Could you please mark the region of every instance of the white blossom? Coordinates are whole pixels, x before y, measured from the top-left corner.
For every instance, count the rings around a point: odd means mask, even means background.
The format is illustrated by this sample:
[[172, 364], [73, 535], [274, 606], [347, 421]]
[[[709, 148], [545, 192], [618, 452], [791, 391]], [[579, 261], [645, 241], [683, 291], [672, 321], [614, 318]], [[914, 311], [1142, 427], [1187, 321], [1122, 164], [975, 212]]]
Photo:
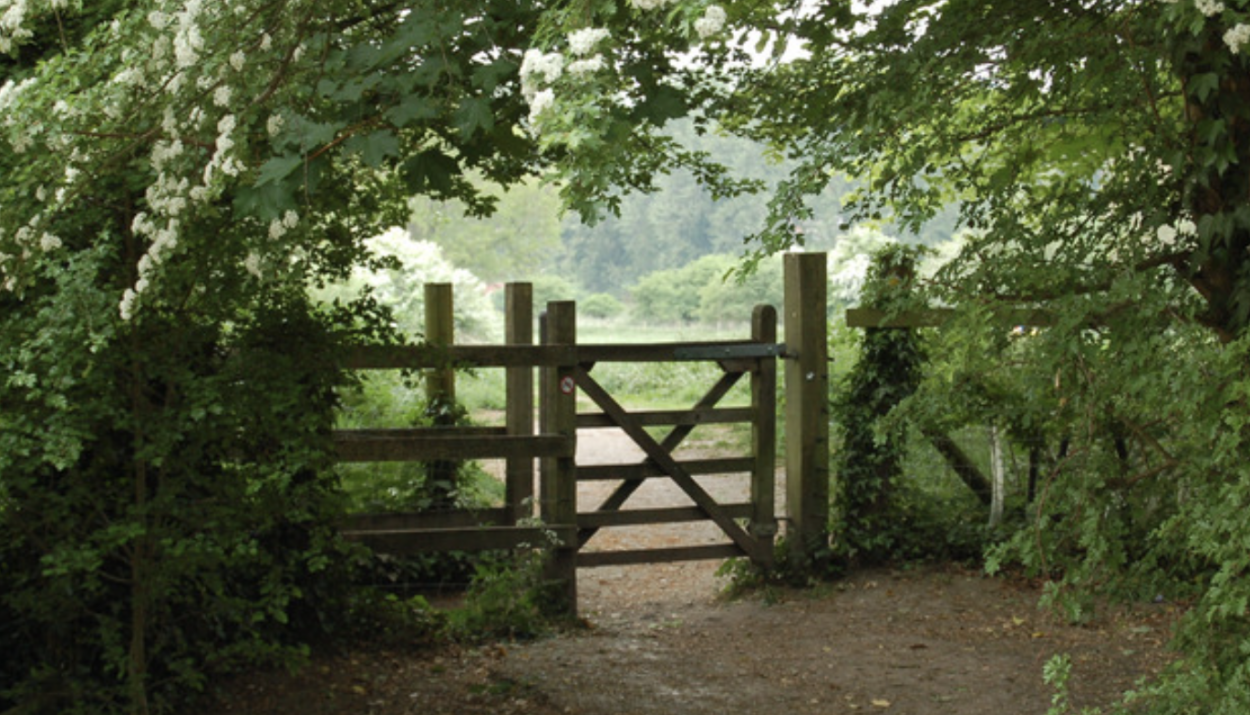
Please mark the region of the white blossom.
[[1156, 236], [1160, 244], [1166, 246], [1170, 246], [1174, 244], [1177, 236], [1177, 229], [1169, 225], [1160, 225], [1156, 232]]
[[704, 15], [694, 23], [694, 29], [701, 39], [705, 39], [719, 33], [723, 28], [727, 19], [726, 11], [718, 5], [711, 5], [706, 8]]
[[256, 252], [249, 253], [244, 262], [244, 267], [250, 274], [259, 279], [263, 276], [261, 269], [261, 258]]
[[283, 237], [287, 232], [287, 228], [280, 219], [275, 219], [270, 222], [268, 230], [268, 234], [271, 240], [277, 240]]
[[1204, 15], [1208, 17], [1212, 17], [1219, 14], [1225, 10], [1225, 4], [1217, 0], [1194, 0], [1195, 7]]
[[128, 322], [130, 321], [133, 315], [134, 305], [137, 295], [133, 289], [127, 287], [119, 304], [119, 313], [122, 320]]
[[242, 71], [246, 62], [246, 57], [245, 53], [241, 51], [238, 51], [230, 55], [229, 60], [231, 67], [236, 71]]
[[1238, 54], [1243, 46], [1250, 42], [1250, 24], [1240, 23], [1225, 32], [1222, 38], [1233, 54]]
[[569, 36], [569, 52], [574, 55], [583, 56], [590, 54], [597, 44], [609, 36], [609, 31], [605, 28], [584, 28], [573, 32]]
[[629, 0], [629, 4], [634, 8], [646, 11], [660, 8], [674, 1], [675, 0]]
[[232, 94], [232, 91], [230, 87], [223, 85], [216, 88], [213, 95], [214, 104], [221, 107], [225, 107], [229, 106]]
[[284, 119], [282, 115], [274, 113], [268, 118], [266, 126], [268, 134], [272, 137], [277, 135], [281, 130], [284, 124]]
[[520, 70], [523, 92], [528, 99], [538, 90], [537, 80], [540, 75], [549, 84], [556, 81], [562, 74], [564, 67], [564, 56], [558, 52], [545, 53], [539, 50], [531, 49], [525, 53]]
[[537, 92], [534, 96], [530, 104], [530, 109], [529, 122], [534, 125], [542, 113], [551, 108], [554, 104], [555, 97], [553, 90], [547, 89]]
[[292, 229], [296, 227], [299, 221], [299, 216], [297, 212], [293, 210], [287, 210], [282, 217], [282, 225], [287, 229]]
[[593, 73], [605, 68], [605, 63], [602, 55], [596, 55], [592, 57], [578, 60], [569, 64], [567, 70], [572, 75], [580, 75]]

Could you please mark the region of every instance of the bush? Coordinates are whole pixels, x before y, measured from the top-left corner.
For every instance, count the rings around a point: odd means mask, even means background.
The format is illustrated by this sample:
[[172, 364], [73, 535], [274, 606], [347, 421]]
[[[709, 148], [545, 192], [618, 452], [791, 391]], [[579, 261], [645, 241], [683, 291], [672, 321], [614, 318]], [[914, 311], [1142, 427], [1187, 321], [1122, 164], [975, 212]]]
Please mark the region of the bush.
[[27, 311], [41, 307], [38, 297], [0, 315], [0, 359], [45, 377], [37, 381], [10, 379], [0, 391], [0, 474], [0, 571], [6, 587], [0, 593], [0, 674], [0, 706], [43, 712], [169, 711], [213, 674], [256, 663], [288, 662], [302, 653], [301, 642], [319, 632], [342, 598], [344, 578], [329, 574], [344, 552], [333, 526], [343, 507], [328, 470], [328, 432], [338, 375], [332, 350], [334, 327], [350, 317], [312, 312], [299, 296], [275, 295], [231, 322], [152, 312], [117, 332], [101, 331], [116, 310], [115, 297], [82, 279], [60, 293], [77, 292], [79, 311], [46, 311], [35, 321]]
[[589, 296], [580, 302], [578, 306], [580, 313], [591, 317], [604, 319], [616, 317], [624, 311], [624, 306], [614, 297], [605, 293], [597, 293]]

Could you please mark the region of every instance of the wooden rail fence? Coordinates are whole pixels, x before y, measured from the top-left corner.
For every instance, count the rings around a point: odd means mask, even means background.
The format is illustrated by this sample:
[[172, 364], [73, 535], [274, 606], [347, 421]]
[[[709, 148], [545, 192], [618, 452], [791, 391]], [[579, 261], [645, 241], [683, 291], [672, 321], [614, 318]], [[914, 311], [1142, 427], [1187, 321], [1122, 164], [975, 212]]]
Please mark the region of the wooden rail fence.
[[[786, 255], [785, 346], [777, 343], [777, 311], [764, 305], [754, 311], [751, 338], [735, 341], [597, 345], [577, 343], [575, 305], [571, 302], [548, 303], [540, 343], [533, 344], [532, 287], [524, 283], [508, 284], [505, 295], [506, 345], [456, 345], [451, 330], [451, 286], [426, 285], [427, 344], [360, 348], [344, 364], [352, 370], [425, 369], [430, 400], [454, 399], [453, 367], [501, 368], [506, 371], [507, 408], [504, 427], [433, 426], [427, 428], [342, 430], [333, 433], [338, 457], [343, 462], [506, 460], [504, 506], [470, 512], [365, 514], [352, 516], [343, 527], [344, 535], [382, 552], [402, 554], [430, 551], [514, 549], [527, 545], [552, 545], [551, 576], [564, 583], [568, 608], [576, 610], [576, 567], [746, 555], [761, 564], [770, 564], [777, 523], [773, 494], [775, 464], [777, 359], [785, 358], [788, 531], [791, 547], [807, 558], [827, 551], [828, 493], [828, 372], [824, 254]], [[720, 365], [722, 377], [690, 409], [629, 412], [591, 375], [595, 364], [610, 362], [672, 362], [709, 361]], [[726, 544], [624, 552], [579, 552], [601, 528], [711, 519], [730, 540]], [[672, 453], [699, 424], [751, 423], [751, 454], [734, 458], [679, 460]], [[636, 464], [578, 467], [575, 460], [578, 428], [619, 427], [642, 448], [647, 458]], [[627, 510], [621, 508], [645, 480], [670, 479], [692, 499], [694, 506]], [[745, 503], [719, 504], [702, 488], [695, 476], [744, 472], [751, 474], [751, 500]], [[578, 512], [578, 481], [619, 480], [621, 485], [594, 511]], [[751, 405], [744, 407], [716, 406], [735, 384], [749, 374]], [[576, 399], [579, 390], [599, 408], [597, 412], [578, 414]], [[538, 426], [535, 430], [534, 369], [539, 372]], [[534, 499], [534, 460], [540, 462], [538, 499]], [[660, 440], [650, 436], [653, 427], [671, 428]], [[533, 504], [538, 503], [540, 523], [534, 523]]]

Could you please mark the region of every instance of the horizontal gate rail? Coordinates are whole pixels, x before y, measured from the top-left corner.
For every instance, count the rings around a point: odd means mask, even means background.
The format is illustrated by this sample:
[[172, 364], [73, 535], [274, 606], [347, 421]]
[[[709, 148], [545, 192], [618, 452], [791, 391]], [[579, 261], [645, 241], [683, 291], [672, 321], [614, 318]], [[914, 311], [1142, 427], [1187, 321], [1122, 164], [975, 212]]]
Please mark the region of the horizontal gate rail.
[[383, 369], [418, 369], [450, 366], [475, 367], [546, 367], [571, 365], [575, 363], [578, 348], [574, 346], [522, 345], [438, 345], [422, 344], [398, 346], [360, 346], [349, 351], [342, 362], [343, 369], [358, 370]]
[[575, 526], [550, 525], [541, 527], [523, 526], [482, 526], [458, 528], [346, 531], [340, 532], [345, 539], [362, 543], [377, 551], [397, 555], [402, 555], [442, 551], [468, 551], [507, 550], [525, 547], [552, 546], [565, 546], [576, 543], [577, 531]]
[[577, 567], [594, 567], [661, 563], [698, 560], [718, 560], [742, 556], [742, 550], [734, 544], [718, 544], [697, 546], [625, 551], [604, 551], [600, 552], [584, 551], [577, 552]]
[[[755, 414], [750, 407], [731, 407], [729, 408], [698, 408], [682, 410], [654, 411], [638, 411], [630, 413], [640, 426], [663, 426], [740, 423], [750, 422]], [[577, 417], [577, 427], [582, 428], [611, 427], [618, 426], [607, 413], [580, 413]]]
[[[605, 512], [578, 513], [578, 526], [609, 527], [646, 525], [664, 523], [678, 523], [708, 520], [708, 516], [698, 506], [672, 507], [622, 510]], [[753, 514], [753, 505], [749, 503], [721, 504], [720, 508], [731, 518], [750, 518]]]
[[495, 433], [485, 434], [475, 428], [413, 428], [389, 430], [337, 430], [332, 434], [337, 460], [344, 463], [361, 462], [400, 462], [463, 459], [494, 459], [546, 457], [572, 457], [575, 447], [573, 441], [561, 435], [530, 435], [514, 436]]
[[576, 348], [576, 361], [584, 365], [602, 362], [703, 362], [723, 359], [775, 357], [784, 352], [784, 345], [764, 344], [750, 340], [724, 340], [718, 341], [681, 342], [637, 344], [578, 344]]
[[[649, 462], [625, 464], [578, 466], [577, 481], [611, 481], [640, 482], [650, 478], [667, 476], [667, 472], [655, 464]], [[729, 474], [750, 472], [755, 463], [752, 457], [733, 457], [696, 460], [676, 460], [688, 473], [695, 476]]]

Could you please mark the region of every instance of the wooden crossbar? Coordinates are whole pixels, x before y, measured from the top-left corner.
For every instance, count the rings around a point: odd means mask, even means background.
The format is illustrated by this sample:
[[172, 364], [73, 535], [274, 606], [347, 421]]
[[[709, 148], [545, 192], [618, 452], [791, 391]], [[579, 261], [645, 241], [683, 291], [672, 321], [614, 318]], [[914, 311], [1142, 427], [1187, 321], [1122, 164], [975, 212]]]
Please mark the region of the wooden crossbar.
[[[720, 378], [696, 404], [694, 409], [713, 408], [740, 380], [742, 373], [724, 373]], [[613, 511], [619, 509], [646, 479], [645, 474], [641, 479], [624, 481], [599, 507], [598, 511]], [[676, 425], [666, 436], [659, 446], [667, 453], [671, 453], [694, 430], [695, 424]], [[581, 530], [578, 543], [583, 546], [597, 533], [597, 528], [591, 527]], [[660, 471], [657, 477], [668, 473], [659, 467]]]
[[695, 503], [746, 554], [754, 560], [762, 562], [772, 554], [765, 554], [760, 544], [741, 527], [694, 479], [676, 460], [639, 425], [630, 416], [590, 375], [584, 368], [579, 367], [573, 370], [578, 386], [606, 413], [612, 416], [618, 426], [630, 436], [644, 451]]
[[576, 561], [578, 567], [595, 567], [676, 562], [680, 561], [724, 559], [743, 556], [744, 552], [737, 544], [706, 545], [679, 547], [664, 549], [650, 549], [627, 551], [579, 552]]

